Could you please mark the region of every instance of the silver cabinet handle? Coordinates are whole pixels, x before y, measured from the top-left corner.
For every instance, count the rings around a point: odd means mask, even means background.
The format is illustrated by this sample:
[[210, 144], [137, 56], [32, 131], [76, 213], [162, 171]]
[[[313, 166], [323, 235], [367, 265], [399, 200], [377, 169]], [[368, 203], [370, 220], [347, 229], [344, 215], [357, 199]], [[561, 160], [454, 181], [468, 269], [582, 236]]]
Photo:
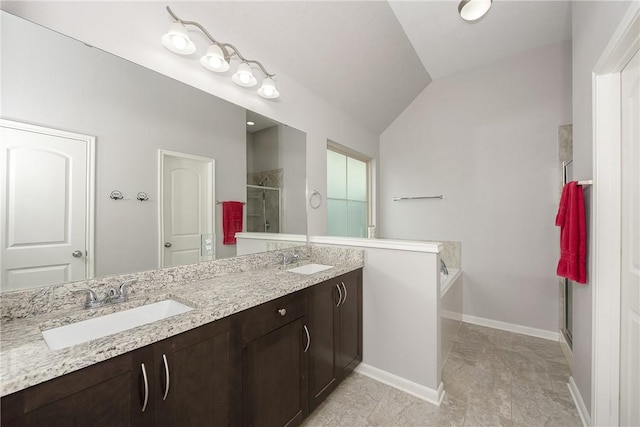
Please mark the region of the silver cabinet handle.
[[346, 302], [347, 298], [347, 290], [345, 285], [344, 282], [341, 282], [342, 287], [344, 290], [344, 298], [342, 302], [342, 303]]
[[284, 308], [276, 310], [278, 311], [278, 312], [281, 316], [285, 316], [287, 312], [285, 308]]
[[149, 393], [148, 379], [147, 378], [146, 369], [144, 363], [141, 364], [141, 369], [143, 377], [144, 383], [144, 401], [142, 407], [142, 412], [145, 412], [148, 403]]
[[343, 295], [342, 294], [342, 290], [339, 285], [340, 284], [336, 284], [336, 288], [338, 289], [339, 293], [339, 300], [336, 306], [339, 306], [342, 302]]
[[308, 329], [306, 325], [304, 325], [304, 330], [306, 334], [307, 339], [307, 343], [304, 350], [305, 354], [308, 350], [310, 345], [310, 334]]
[[167, 243], [164, 243], [164, 247], [167, 248], [173, 247], [171, 246], [173, 245], [169, 242], [165, 242]]
[[82, 257], [83, 253], [83, 252], [79, 250], [74, 250], [76, 251], [72, 252], [72, 256], [76, 258], [78, 258]]
[[165, 377], [166, 381], [164, 394], [163, 397], [163, 401], [166, 400], [169, 391], [170, 385], [170, 376], [168, 362], [165, 354], [163, 354], [163, 359], [165, 371]]

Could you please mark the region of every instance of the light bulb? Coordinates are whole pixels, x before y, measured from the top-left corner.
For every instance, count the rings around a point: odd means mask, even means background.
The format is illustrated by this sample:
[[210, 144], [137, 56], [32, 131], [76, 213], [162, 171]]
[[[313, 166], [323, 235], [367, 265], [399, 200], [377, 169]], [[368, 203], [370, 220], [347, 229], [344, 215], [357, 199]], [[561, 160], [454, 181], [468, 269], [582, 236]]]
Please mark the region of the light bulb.
[[187, 44], [187, 41], [182, 37], [177, 35], [172, 37], [172, 42], [175, 48], [181, 50], [185, 48]]
[[279, 93], [276, 88], [274, 80], [270, 77], [265, 77], [260, 88], [257, 91], [260, 96], [264, 98], [270, 99], [274, 99], [279, 97]]
[[196, 49], [195, 45], [189, 38], [187, 30], [184, 25], [179, 22], [171, 23], [169, 30], [161, 39], [163, 45], [168, 49], [177, 54], [188, 55], [194, 53]]
[[245, 87], [252, 87], [256, 85], [257, 81], [251, 70], [250, 66], [247, 62], [243, 62], [238, 65], [238, 68], [236, 72], [232, 77], [233, 82], [240, 86]]
[[218, 68], [222, 65], [222, 61], [220, 58], [216, 57], [209, 57], [209, 64], [214, 68]]
[[201, 57], [200, 61], [202, 66], [207, 69], [211, 71], [218, 72], [226, 72], [229, 68], [229, 64], [227, 61], [228, 57], [228, 53], [219, 46], [215, 44], [209, 46], [205, 55]]

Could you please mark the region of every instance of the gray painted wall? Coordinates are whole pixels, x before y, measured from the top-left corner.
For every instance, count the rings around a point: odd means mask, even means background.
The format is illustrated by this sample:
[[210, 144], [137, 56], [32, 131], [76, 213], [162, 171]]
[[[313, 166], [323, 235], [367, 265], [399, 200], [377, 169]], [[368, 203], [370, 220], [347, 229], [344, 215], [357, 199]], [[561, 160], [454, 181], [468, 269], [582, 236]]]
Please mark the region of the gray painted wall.
[[[487, 66], [452, 75], [433, 81], [381, 136], [380, 232], [383, 237], [417, 239], [462, 241], [464, 288], [464, 314], [556, 332], [558, 328], [557, 262], [559, 232], [554, 222], [558, 202], [557, 137], [558, 126], [571, 122], [571, 47], [568, 42], [530, 51]], [[425, 196], [444, 194], [444, 200], [393, 202], [393, 196]]]
[[[610, 1], [577, 1], [572, 4], [573, 100], [573, 140], [574, 178], [580, 180], [593, 178], [593, 166], [592, 151], [593, 147], [592, 120], [592, 72], [595, 65], [622, 18], [632, 2]], [[574, 285], [573, 299], [573, 348], [572, 375], [588, 411], [591, 412], [592, 313], [591, 286]], [[591, 221], [591, 207], [592, 191], [588, 188], [585, 192], [585, 202], [587, 210], [587, 222]], [[587, 274], [589, 280], [590, 270]]]
[[[2, 117], [89, 135], [97, 136], [96, 195], [96, 272], [98, 276], [158, 268], [158, 148], [216, 158], [216, 199], [221, 200], [245, 200], [246, 167], [245, 110], [211, 95], [152, 71], [3, 12], [2, 17]], [[221, 241], [221, 208], [216, 208], [217, 249], [218, 257], [235, 256], [235, 246], [222, 246]], [[124, 192], [126, 200], [114, 201], [107, 197], [113, 189]], [[134, 199], [139, 190], [149, 194], [150, 201], [142, 203]]]

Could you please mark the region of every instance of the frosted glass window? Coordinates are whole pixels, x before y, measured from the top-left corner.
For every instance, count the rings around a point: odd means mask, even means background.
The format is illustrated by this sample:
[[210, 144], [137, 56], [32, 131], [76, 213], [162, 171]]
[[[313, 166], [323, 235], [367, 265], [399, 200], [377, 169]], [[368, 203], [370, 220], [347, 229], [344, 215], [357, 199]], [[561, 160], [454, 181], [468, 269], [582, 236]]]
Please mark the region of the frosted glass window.
[[366, 237], [368, 222], [368, 163], [334, 151], [327, 150], [327, 183], [328, 235], [334, 236], [357, 237]]
[[333, 236], [347, 236], [347, 200], [337, 200], [328, 198], [327, 202], [328, 214], [328, 235]]
[[327, 198], [346, 199], [347, 195], [347, 157], [343, 155], [330, 150], [327, 151]]
[[348, 200], [367, 201], [367, 165], [365, 162], [351, 158], [347, 158], [347, 196]]
[[367, 203], [358, 201], [349, 201], [347, 204], [347, 237], [367, 237]]

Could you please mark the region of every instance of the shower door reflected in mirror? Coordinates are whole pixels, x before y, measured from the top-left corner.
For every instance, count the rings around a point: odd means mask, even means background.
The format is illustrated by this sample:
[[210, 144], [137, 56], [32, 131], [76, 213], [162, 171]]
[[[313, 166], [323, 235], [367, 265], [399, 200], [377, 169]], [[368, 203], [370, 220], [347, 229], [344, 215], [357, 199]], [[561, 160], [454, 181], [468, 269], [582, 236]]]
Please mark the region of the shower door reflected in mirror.
[[247, 185], [247, 232], [280, 233], [280, 216], [281, 218], [280, 188], [276, 188], [263, 186]]

